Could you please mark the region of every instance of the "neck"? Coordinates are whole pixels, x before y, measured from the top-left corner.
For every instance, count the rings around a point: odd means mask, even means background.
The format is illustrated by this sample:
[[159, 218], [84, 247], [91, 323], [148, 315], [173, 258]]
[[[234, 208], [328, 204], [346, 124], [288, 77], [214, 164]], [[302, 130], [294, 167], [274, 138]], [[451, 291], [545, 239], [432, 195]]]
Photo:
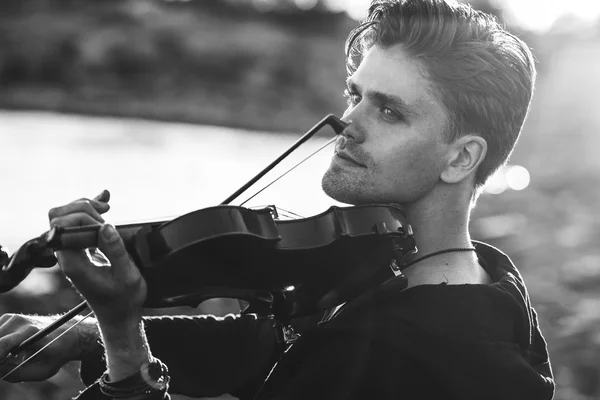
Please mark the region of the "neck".
[[[416, 242], [419, 252], [406, 261], [410, 262], [441, 250], [456, 248], [471, 248], [472, 244], [468, 229], [470, 210], [470, 199], [455, 190], [454, 197], [450, 191], [437, 196], [426, 196], [421, 201], [403, 206], [408, 220], [413, 228]], [[463, 251], [459, 252], [444, 252], [424, 259], [403, 270], [408, 282], [408, 287], [430, 284], [490, 284], [492, 280], [479, 264], [477, 256], [473, 251]]]
[[[429, 201], [425, 198], [418, 202], [404, 206], [407, 218], [413, 228], [416, 242], [419, 250], [417, 254], [413, 256], [413, 259], [441, 250], [451, 248], [457, 248], [472, 247], [471, 239], [468, 228], [470, 212], [469, 203], [462, 201]], [[451, 197], [445, 197], [445, 199], [451, 199]]]

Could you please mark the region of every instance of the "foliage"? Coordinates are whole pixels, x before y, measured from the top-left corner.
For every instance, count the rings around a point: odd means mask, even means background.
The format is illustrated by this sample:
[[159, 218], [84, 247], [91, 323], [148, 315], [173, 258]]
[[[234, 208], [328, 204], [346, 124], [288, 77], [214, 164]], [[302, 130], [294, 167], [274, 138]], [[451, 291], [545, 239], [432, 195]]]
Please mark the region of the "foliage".
[[[0, 105], [7, 107], [30, 107], [77, 112], [133, 116], [274, 130], [301, 130], [313, 123], [316, 116], [339, 111], [339, 100], [343, 86], [343, 42], [334, 36], [327, 37], [311, 27], [298, 27], [286, 14], [276, 18], [250, 10], [241, 16], [226, 7], [210, 7], [202, 12], [189, 12], [201, 8], [195, 3], [167, 3], [155, 1], [88, 2], [83, 5], [66, 2], [56, 7], [46, 6], [40, 9], [26, 10], [0, 17], [0, 83], [5, 88], [0, 94]], [[331, 31], [347, 31], [348, 20], [334, 16], [326, 22]], [[337, 82], [338, 86], [322, 85], [321, 82]]]

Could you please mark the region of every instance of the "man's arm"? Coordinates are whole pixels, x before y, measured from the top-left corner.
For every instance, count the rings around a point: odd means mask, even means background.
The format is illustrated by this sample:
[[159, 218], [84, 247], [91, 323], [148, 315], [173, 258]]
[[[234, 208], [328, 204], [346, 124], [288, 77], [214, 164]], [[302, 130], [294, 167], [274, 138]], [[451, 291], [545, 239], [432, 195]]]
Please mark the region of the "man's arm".
[[[145, 332], [154, 355], [168, 365], [171, 377], [170, 392], [194, 396], [216, 396], [223, 393], [231, 393], [240, 398], [253, 394], [262, 383], [278, 356], [271, 320], [250, 315], [229, 315], [222, 318], [210, 316], [188, 316], [144, 317]], [[5, 374], [16, 366], [19, 362], [62, 333], [71, 325], [78, 323], [74, 328], [29, 362], [5, 379], [10, 382], [37, 381], [50, 378], [68, 361], [81, 360], [81, 379], [87, 385], [92, 385], [106, 370], [105, 349], [101, 339], [96, 319], [90, 316], [81, 322], [82, 316], [77, 316], [73, 320], [16, 357], [10, 357], [0, 364], [0, 373]], [[0, 317], [0, 358], [4, 358], [6, 353], [38, 330], [53, 322], [58, 316], [43, 316], [7, 314]]]
[[[229, 315], [225, 317], [203, 316], [185, 316], [151, 317], [144, 318], [145, 332], [153, 355], [168, 366], [171, 379], [169, 392], [199, 397], [212, 397], [227, 393], [241, 398], [252, 395], [259, 387], [277, 359], [278, 354], [271, 320], [250, 315]], [[97, 338], [92, 330], [87, 327], [80, 332], [81, 342], [90, 350], [82, 357], [81, 378], [86, 385], [92, 384], [106, 369], [104, 349], [101, 345], [94, 347], [94, 343]]]

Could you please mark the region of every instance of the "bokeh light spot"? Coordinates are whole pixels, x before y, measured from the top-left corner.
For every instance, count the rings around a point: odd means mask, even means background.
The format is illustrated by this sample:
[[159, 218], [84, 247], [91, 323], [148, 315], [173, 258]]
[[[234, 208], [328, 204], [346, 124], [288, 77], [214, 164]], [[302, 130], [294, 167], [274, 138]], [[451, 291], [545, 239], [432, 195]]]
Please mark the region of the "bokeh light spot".
[[484, 192], [491, 194], [500, 194], [505, 191], [508, 187], [505, 174], [503, 168], [501, 168], [492, 175], [488, 180], [485, 187]]
[[294, 0], [295, 5], [300, 9], [303, 10], [309, 10], [313, 8], [317, 5], [318, 1], [319, 0]]
[[529, 185], [530, 181], [530, 175], [528, 171], [524, 166], [514, 165], [507, 168], [505, 175], [505, 177], [508, 187], [514, 190], [519, 191], [525, 189]]
[[357, 21], [359, 21], [365, 18], [369, 7], [370, 1], [366, 0], [324, 0], [325, 6], [333, 12], [338, 12], [345, 11], [349, 17]]

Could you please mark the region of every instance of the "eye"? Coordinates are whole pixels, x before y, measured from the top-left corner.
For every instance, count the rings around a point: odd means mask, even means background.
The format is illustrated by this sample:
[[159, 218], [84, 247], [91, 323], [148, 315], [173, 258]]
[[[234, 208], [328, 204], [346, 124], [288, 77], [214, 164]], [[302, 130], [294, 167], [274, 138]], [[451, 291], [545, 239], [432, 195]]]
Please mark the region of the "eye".
[[381, 107], [380, 109], [380, 113], [382, 114], [385, 119], [392, 121], [399, 121], [403, 120], [403, 116], [394, 110], [388, 107]]
[[361, 96], [354, 92], [352, 92], [348, 89], [345, 89], [343, 95], [347, 98], [347, 102], [348, 106], [354, 106], [360, 102], [362, 98]]

